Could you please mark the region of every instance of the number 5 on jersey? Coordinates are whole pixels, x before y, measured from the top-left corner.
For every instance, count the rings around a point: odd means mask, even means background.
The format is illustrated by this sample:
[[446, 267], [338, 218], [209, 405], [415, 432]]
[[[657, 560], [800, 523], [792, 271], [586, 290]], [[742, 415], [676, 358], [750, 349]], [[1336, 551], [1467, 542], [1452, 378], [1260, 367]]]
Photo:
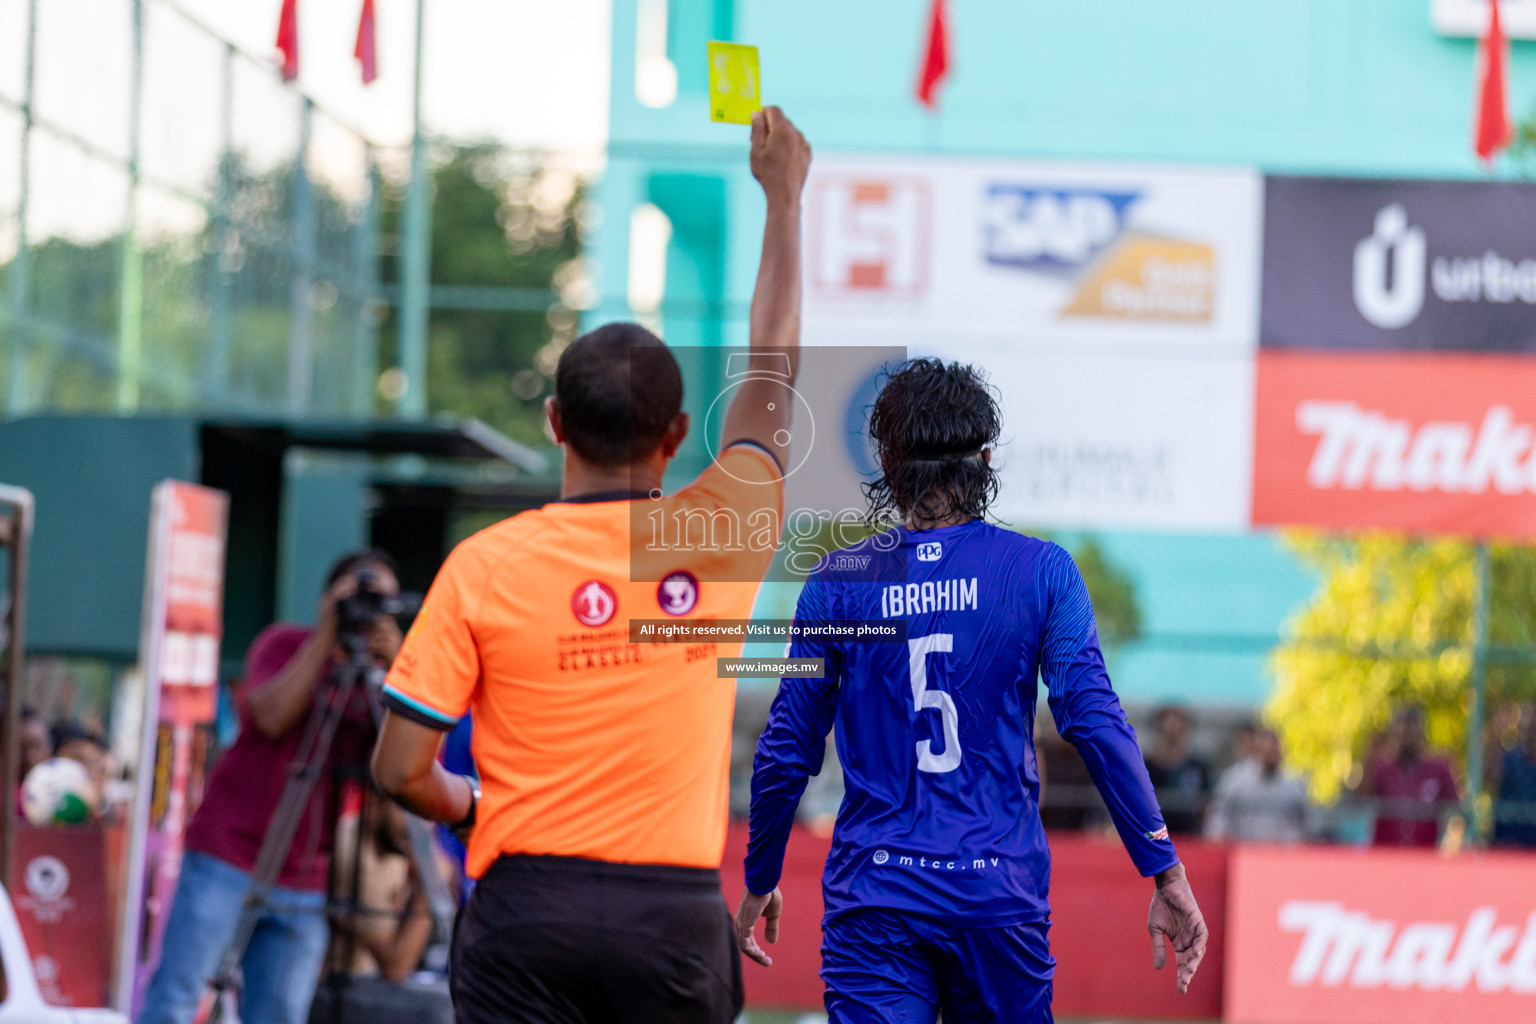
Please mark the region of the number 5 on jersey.
[[958, 710], [950, 694], [944, 691], [927, 689], [927, 655], [931, 652], [950, 653], [953, 648], [953, 634], [932, 634], [924, 637], [909, 638], [910, 676], [915, 710], [919, 713], [925, 710], [936, 709], [941, 713], [944, 742], [943, 753], [933, 754], [931, 740], [925, 739], [916, 742], [917, 770], [930, 773], [945, 773], [955, 770], [961, 764], [962, 754], [958, 732]]

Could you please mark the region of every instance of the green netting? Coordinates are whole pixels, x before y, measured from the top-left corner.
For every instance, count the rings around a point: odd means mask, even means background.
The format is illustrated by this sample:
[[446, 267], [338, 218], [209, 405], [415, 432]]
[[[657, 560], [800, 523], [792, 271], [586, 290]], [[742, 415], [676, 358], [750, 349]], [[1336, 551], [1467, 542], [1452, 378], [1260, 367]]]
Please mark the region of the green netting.
[[[366, 139], [317, 108], [279, 77], [269, 62], [239, 52], [162, 0], [143, 0], [140, 30], [135, 32], [134, 0], [0, 0], [0, 383], [5, 415], [49, 410], [145, 412], [198, 409], [336, 416], [368, 413], [376, 370], [374, 154]], [[71, 31], [85, 16], [111, 31]], [[26, 73], [29, 37], [34, 40], [31, 81]], [[22, 127], [30, 98], [31, 127]]]

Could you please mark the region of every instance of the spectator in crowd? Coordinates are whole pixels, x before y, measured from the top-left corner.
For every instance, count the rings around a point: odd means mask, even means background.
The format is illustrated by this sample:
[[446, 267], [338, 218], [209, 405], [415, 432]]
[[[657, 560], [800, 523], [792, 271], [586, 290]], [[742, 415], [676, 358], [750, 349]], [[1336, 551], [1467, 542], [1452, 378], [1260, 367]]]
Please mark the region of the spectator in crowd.
[[1240, 724], [1234, 733], [1231, 744], [1233, 766], [1253, 760], [1256, 755], [1255, 741], [1262, 728], [1257, 722], [1251, 719], [1247, 719]]
[[1423, 711], [1409, 706], [1398, 713], [1376, 755], [1368, 761], [1360, 789], [1361, 795], [1377, 799], [1374, 845], [1434, 848], [1438, 837], [1440, 815], [1456, 806], [1458, 789], [1450, 764], [1446, 759], [1425, 755], [1425, 724]]
[[109, 751], [105, 740], [98, 735], [74, 723], [63, 723], [52, 729], [52, 742], [55, 756], [76, 761], [85, 767], [93, 782], [99, 790], [104, 789], [109, 773]]
[[[393, 559], [381, 551], [358, 551], [342, 557], [330, 570], [318, 612], [317, 629], [281, 622], [264, 629], [247, 652], [241, 706], [241, 732], [210, 776], [202, 804], [188, 826], [181, 869], [162, 944], [161, 959], [146, 994], [138, 1024], [193, 1024], [203, 992], [235, 933], [258, 854], [318, 700], [328, 690], [343, 659], [337, 604], [355, 592], [365, 572], [372, 587], [388, 594], [399, 593]], [[238, 1011], [242, 1024], [301, 1024], [306, 1018], [329, 938], [325, 909], [332, 846], [334, 786], [327, 781], [315, 786], [268, 901], [244, 954]], [[332, 780], [336, 764], [365, 765], [374, 730], [370, 712], [349, 707], [320, 778]], [[392, 664], [402, 639], [397, 622], [381, 615], [366, 630], [369, 655], [380, 668]]]
[[1253, 727], [1249, 744], [1251, 756], [1235, 764], [1223, 774], [1216, 788], [1206, 825], [1208, 838], [1243, 842], [1295, 844], [1306, 839], [1310, 809], [1305, 783], [1282, 770], [1283, 757], [1280, 738], [1272, 728]]
[[1038, 714], [1035, 727], [1037, 764], [1040, 781], [1040, 817], [1045, 828], [1078, 831], [1093, 828], [1096, 823], [1109, 820], [1102, 800], [1085, 763], [1073, 745], [1061, 737], [1048, 714]]
[[63, 723], [53, 728], [51, 736], [55, 756], [75, 761], [85, 768], [96, 794], [96, 803], [93, 811], [96, 818], [110, 821], [116, 817], [117, 804], [111, 797], [111, 756], [106, 742], [100, 735], [74, 723]]
[[1518, 742], [1514, 748], [1505, 752], [1499, 764], [1500, 770], [1493, 836], [1494, 845], [1536, 848], [1536, 705], [1526, 705], [1522, 710]]
[[[367, 813], [350, 814], [338, 824], [335, 848], [335, 891], [347, 900], [355, 893], [357, 905], [332, 918], [333, 933], [327, 971], [380, 978], [398, 985], [415, 972], [432, 937], [434, 925], [424, 887], [417, 876], [404, 810], [373, 793], [367, 794]], [[457, 886], [459, 871], [447, 853], [434, 848], [437, 869], [452, 892]], [[362, 850], [356, 849], [360, 826], [366, 830]]]
[[1190, 754], [1189, 743], [1192, 720], [1187, 710], [1180, 705], [1164, 705], [1155, 712], [1153, 720], [1154, 735], [1152, 748], [1145, 758], [1146, 767], [1164, 815], [1165, 824], [1170, 833], [1199, 833], [1203, 819], [1205, 800], [1210, 788], [1210, 772], [1206, 762]]
[[54, 746], [51, 732], [46, 721], [33, 708], [23, 707], [20, 718], [21, 725], [20, 746], [20, 776], [23, 780], [27, 773], [37, 764], [53, 756]]

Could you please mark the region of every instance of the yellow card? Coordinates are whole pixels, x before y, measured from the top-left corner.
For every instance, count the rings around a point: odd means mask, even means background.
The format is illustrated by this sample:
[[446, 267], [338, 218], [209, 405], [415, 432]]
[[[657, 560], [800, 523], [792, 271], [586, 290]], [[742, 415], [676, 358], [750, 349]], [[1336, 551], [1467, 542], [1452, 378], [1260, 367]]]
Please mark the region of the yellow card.
[[755, 46], [708, 41], [710, 111], [711, 121], [750, 124], [752, 114], [762, 108], [758, 51]]

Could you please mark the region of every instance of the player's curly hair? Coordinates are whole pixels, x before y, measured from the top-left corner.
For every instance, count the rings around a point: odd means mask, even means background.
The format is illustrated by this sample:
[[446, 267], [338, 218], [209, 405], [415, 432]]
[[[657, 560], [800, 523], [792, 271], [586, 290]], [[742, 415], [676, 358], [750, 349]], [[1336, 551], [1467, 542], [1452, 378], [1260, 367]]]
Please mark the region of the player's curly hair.
[[983, 519], [999, 491], [997, 471], [983, 458], [982, 452], [996, 443], [1001, 429], [1001, 416], [995, 390], [977, 367], [930, 358], [911, 359], [888, 373], [871, 409], [868, 425], [881, 475], [863, 486], [869, 507], [865, 519], [872, 526], [889, 525], [892, 520], [914, 519], [925, 525], [956, 516]]

